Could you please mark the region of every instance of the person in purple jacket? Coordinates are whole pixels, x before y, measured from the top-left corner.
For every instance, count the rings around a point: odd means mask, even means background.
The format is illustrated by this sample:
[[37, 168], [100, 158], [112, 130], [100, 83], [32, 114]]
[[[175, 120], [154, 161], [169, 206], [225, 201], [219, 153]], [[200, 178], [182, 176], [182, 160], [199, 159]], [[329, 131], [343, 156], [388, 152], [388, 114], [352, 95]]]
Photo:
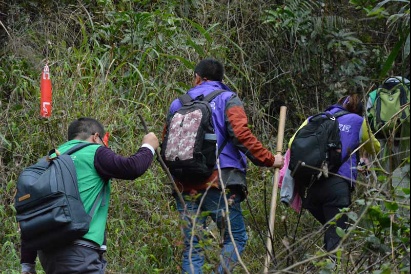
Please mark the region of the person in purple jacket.
[[[308, 210], [322, 225], [326, 225], [326, 230], [324, 236], [324, 247], [326, 251], [332, 251], [337, 247], [341, 239], [336, 232], [336, 226], [345, 230], [347, 227], [348, 216], [344, 215], [336, 221], [336, 225], [327, 225], [342, 209], [350, 206], [351, 202], [351, 191], [354, 189], [357, 176], [357, 165], [360, 159], [356, 158], [358, 153], [353, 153], [360, 145], [364, 143], [363, 149], [372, 155], [374, 145], [375, 152], [378, 153], [380, 149], [380, 144], [374, 135], [369, 136], [366, 122], [363, 116], [363, 105], [360, 93], [351, 95], [342, 97], [335, 105], [329, 107], [324, 111], [334, 114], [343, 110], [351, 112], [337, 118], [340, 130], [340, 139], [342, 143], [342, 159], [345, 160], [337, 172], [337, 176], [322, 177], [318, 180], [312, 183], [304, 185], [309, 185], [307, 189], [299, 189], [298, 191], [303, 200], [302, 207]], [[308, 122], [307, 119], [302, 126]], [[293, 139], [292, 137], [290, 145]]]
[[[102, 138], [106, 133], [101, 123], [92, 118], [79, 118], [70, 124], [68, 130], [68, 141], [57, 148], [61, 154], [81, 142], [90, 142], [98, 145], [84, 147], [71, 155], [73, 159], [77, 174], [78, 186], [81, 199], [87, 212], [89, 211], [97, 197], [106, 184], [106, 188], [104, 200], [95, 211], [91, 222], [89, 231], [81, 238], [68, 245], [52, 250], [39, 250], [38, 255], [43, 268], [47, 274], [70, 273], [104, 273], [106, 262], [103, 257], [105, 250], [105, 232], [110, 196], [110, 179], [114, 178], [126, 180], [133, 180], [145, 173], [152, 163], [155, 151], [159, 145], [158, 139], [154, 133], [148, 133], [143, 138], [141, 146], [135, 154], [128, 157], [124, 157], [117, 154], [104, 145]], [[25, 249], [23, 241], [21, 255], [22, 273], [35, 273], [35, 265], [36, 251]]]
[[[186, 181], [175, 180], [177, 185], [184, 198], [185, 206], [179, 199], [175, 192], [177, 207], [183, 219], [187, 220], [183, 228], [185, 249], [183, 253], [182, 272], [193, 274], [203, 273], [204, 253], [201, 242], [207, 234], [206, 229], [207, 216], [211, 217], [222, 233], [222, 243], [221, 258], [223, 262], [219, 265], [216, 273], [229, 273], [238, 262], [238, 254], [243, 253], [248, 238], [241, 207], [241, 203], [247, 195], [246, 173], [247, 167], [247, 158], [254, 164], [259, 166], [281, 168], [285, 163], [282, 155], [273, 155], [269, 150], [265, 148], [248, 127], [248, 120], [241, 100], [230, 88], [223, 83], [224, 67], [219, 61], [208, 57], [197, 64], [194, 71], [194, 87], [186, 92], [190, 97], [195, 98], [202, 96], [206, 96], [216, 90], [225, 90], [210, 102], [215, 133], [217, 137], [217, 143], [221, 152], [219, 156], [219, 169], [215, 166], [214, 171], [210, 177], [204, 180], [193, 178]], [[168, 115], [172, 115], [182, 107], [181, 102], [177, 99], [171, 103]], [[192, 238], [192, 220], [196, 220], [199, 230]], [[229, 205], [227, 210], [224, 195], [226, 196]], [[232, 241], [227, 223], [230, 222]], [[224, 185], [226, 192], [222, 191]]]

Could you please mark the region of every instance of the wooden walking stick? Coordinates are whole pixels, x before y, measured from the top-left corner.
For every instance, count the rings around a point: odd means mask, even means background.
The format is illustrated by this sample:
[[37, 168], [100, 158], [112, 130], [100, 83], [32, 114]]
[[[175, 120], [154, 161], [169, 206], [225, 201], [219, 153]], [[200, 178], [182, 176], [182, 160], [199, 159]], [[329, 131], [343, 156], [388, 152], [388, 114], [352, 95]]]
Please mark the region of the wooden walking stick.
[[[264, 273], [268, 273], [269, 265], [270, 265], [270, 261], [274, 258], [272, 250], [273, 250], [272, 243], [273, 233], [275, 221], [276, 209], [278, 188], [280, 168], [275, 168], [273, 179], [273, 189], [272, 193], [270, 214], [269, 223], [269, 228], [268, 232], [266, 245], [267, 249], [267, 252], [264, 267]], [[282, 151], [284, 135], [285, 122], [286, 118], [286, 110], [287, 110], [286, 106], [281, 106], [280, 111], [279, 124], [278, 128], [277, 143], [276, 151], [277, 155], [281, 155]]]

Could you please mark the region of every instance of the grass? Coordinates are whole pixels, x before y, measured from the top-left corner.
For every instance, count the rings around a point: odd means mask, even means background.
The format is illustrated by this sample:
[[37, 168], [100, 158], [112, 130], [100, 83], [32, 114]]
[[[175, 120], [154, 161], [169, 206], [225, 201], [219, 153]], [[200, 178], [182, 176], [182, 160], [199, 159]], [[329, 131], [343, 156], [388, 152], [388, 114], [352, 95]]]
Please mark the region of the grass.
[[[269, 26], [260, 24], [261, 11], [270, 8], [265, 1], [231, 3], [230, 7], [222, 3], [213, 2], [215, 12], [207, 12], [209, 2], [186, 1], [187, 14], [176, 0], [154, 4], [144, 3], [134, 6], [128, 1], [118, 1], [119, 5], [86, 5], [78, 8], [63, 4], [53, 13], [40, 13], [34, 18], [14, 5], [10, 5], [9, 13], [15, 16], [7, 22], [11, 36], [0, 52], [0, 221], [0, 273], [19, 273], [19, 238], [13, 205], [16, 178], [23, 168], [33, 163], [50, 149], [65, 141], [67, 127], [72, 120], [81, 116], [91, 116], [103, 122], [111, 134], [110, 148], [123, 155], [130, 155], [139, 148], [145, 131], [137, 115], [142, 115], [150, 130], [160, 136], [170, 102], [191, 87], [194, 64], [203, 57], [215, 56], [226, 64], [226, 82], [243, 98], [253, 131], [271, 151], [275, 151], [279, 106], [284, 103], [289, 109], [286, 126], [286, 141], [305, 117], [333, 102], [335, 95], [316, 77], [321, 74], [321, 67], [312, 65], [311, 60], [301, 60], [310, 70], [301, 72], [295, 61], [305, 56], [296, 54], [287, 59], [289, 50], [280, 33], [273, 34]], [[174, 200], [171, 196], [172, 186], [156, 161], [147, 173], [133, 181], [114, 180], [112, 198], [107, 226], [108, 234], [107, 273], [176, 273], [180, 271], [182, 248], [182, 236]], [[409, 217], [402, 212], [409, 210], [409, 187], [399, 196], [384, 197], [380, 187], [387, 178], [383, 176], [371, 182], [373, 187], [364, 186], [353, 195], [354, 204], [346, 214], [357, 213], [359, 220], [349, 220], [353, 224], [342, 245], [338, 273], [373, 273], [407, 273], [408, 262], [404, 259], [409, 253]], [[298, 213], [278, 203], [274, 236], [275, 270], [288, 269], [297, 272], [332, 273], [331, 264], [322, 248], [322, 227], [305, 211], [297, 227]], [[246, 219], [249, 241], [242, 258], [250, 273], [259, 273], [262, 269], [266, 253], [265, 245], [272, 187], [272, 171], [251, 165], [248, 174], [249, 200], [242, 205]], [[39, 73], [48, 59], [53, 85], [53, 113], [50, 119], [39, 118]], [[218, 262], [219, 244], [210, 241], [207, 251], [207, 267], [213, 269]], [[351, 87], [344, 81], [338, 89]], [[239, 266], [233, 273], [245, 273]], [[240, 12], [232, 14], [229, 7]], [[38, 273], [44, 273], [38, 263]], [[370, 63], [370, 70], [377, 69]], [[328, 94], [317, 91], [327, 90]]]

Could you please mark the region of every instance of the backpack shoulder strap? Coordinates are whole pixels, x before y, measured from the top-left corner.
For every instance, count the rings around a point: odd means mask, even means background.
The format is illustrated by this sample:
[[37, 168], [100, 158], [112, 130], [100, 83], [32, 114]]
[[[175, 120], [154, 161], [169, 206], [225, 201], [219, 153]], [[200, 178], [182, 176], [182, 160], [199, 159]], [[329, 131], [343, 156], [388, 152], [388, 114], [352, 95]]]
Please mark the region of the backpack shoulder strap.
[[[94, 143], [88, 142], [82, 142], [74, 146], [68, 150], [64, 153], [62, 154], [66, 154], [69, 155], [87, 146], [92, 145], [99, 145]], [[57, 151], [55, 150], [57, 149], [51, 149], [48, 154], [49, 156]]]
[[[350, 113], [350, 112], [345, 110], [341, 110], [337, 112], [334, 115], [335, 118], [338, 118], [342, 116]], [[350, 153], [347, 153], [346, 157], [343, 158], [341, 162], [341, 163], [345, 163], [350, 157]]]
[[81, 143], [80, 143], [76, 145], [64, 153], [62, 154], [66, 154], [69, 155], [87, 146], [92, 145], [99, 145], [94, 143], [88, 142], [83, 142]]
[[375, 100], [377, 96], [378, 90], [380, 88], [378, 88], [369, 93], [369, 97], [371, 100], [373, 106], [375, 101]]
[[105, 196], [107, 185], [107, 183], [105, 183], [102, 189], [99, 193], [94, 202], [92, 207], [88, 213], [89, 216], [93, 217], [95, 211], [97, 207], [98, 202], [101, 201], [104, 206], [105, 202]]
[[[206, 96], [203, 100], [209, 102], [210, 102], [215, 98], [222, 93], [226, 91], [227, 90], [215, 90]], [[225, 138], [222, 144], [218, 149], [217, 154], [217, 158], [221, 153], [222, 151], [228, 142], [227, 138], [226, 140]]]
[[[101, 191], [99, 193], [94, 202], [92, 207], [88, 213], [89, 216], [93, 217], [95, 211], [100, 200], [103, 205], [105, 204], [105, 195], [107, 187], [107, 182], [105, 182], [103, 187]], [[92, 145], [97, 145], [99, 144], [88, 142], [82, 142], [74, 146], [63, 154], [68, 155], [69, 155], [85, 147]]]
[[[403, 106], [408, 103], [409, 99], [409, 94], [410, 92], [409, 87], [402, 83], [396, 86], [400, 89], [400, 105]], [[407, 115], [405, 111], [403, 111], [401, 117], [401, 119], [406, 119]]]
[[[222, 93], [227, 91], [225, 90], [215, 90], [206, 96], [201, 99], [197, 99], [200, 100], [210, 102], [216, 97]], [[194, 100], [191, 96], [186, 93], [182, 95], [178, 98], [182, 105], [184, 105], [193, 101]]]
[[221, 94], [222, 93], [227, 91], [225, 90], [216, 90], [212, 92], [211, 93], [204, 97], [203, 101], [211, 102], [214, 98]]
[[[104, 205], [105, 201], [105, 195], [107, 186], [107, 182], [106, 182], [96, 198], [94, 202], [92, 207], [88, 213], [92, 218], [97, 207], [98, 202], [101, 201]], [[83, 148], [92, 145], [97, 145], [99, 144], [88, 142], [82, 142], [74, 146], [62, 154], [65, 155], [70, 155], [75, 152], [82, 149]]]
[[194, 100], [193, 99], [190, 95], [186, 94], [188, 93], [182, 95], [178, 98], [182, 105], [184, 105]]
[[308, 122], [310, 122], [319, 117], [320, 117], [320, 118], [325, 116], [326, 117], [330, 119], [334, 118], [333, 117], [333, 115], [328, 112], [321, 112], [319, 113], [318, 113], [308, 118]]
[[229, 140], [225, 139], [224, 140], [221, 146], [218, 148], [217, 157], [220, 155], [226, 145], [227, 145], [228, 141]]
[[335, 115], [332, 115], [336, 118], [338, 118], [342, 116], [350, 113], [350, 112], [345, 110], [341, 110], [339, 111], [333, 114]]

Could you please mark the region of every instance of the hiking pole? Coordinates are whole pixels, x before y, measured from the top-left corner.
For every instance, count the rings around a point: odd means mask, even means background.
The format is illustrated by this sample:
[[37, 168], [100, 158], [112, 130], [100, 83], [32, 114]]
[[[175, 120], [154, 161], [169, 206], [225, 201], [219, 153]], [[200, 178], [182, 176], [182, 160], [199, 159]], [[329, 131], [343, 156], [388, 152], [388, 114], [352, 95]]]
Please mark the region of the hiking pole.
[[[167, 176], [172, 183], [174, 189], [178, 196], [180, 201], [184, 207], [185, 209], [185, 203], [181, 193], [178, 188], [169, 170], [165, 164], [160, 154], [159, 148], [158, 147], [155, 151], [157, 158], [159, 161], [162, 168], [167, 175]], [[148, 134], [149, 133], [148, 128], [143, 118], [139, 113], [138, 116], [144, 128], [146, 134]]]
[[[269, 227], [266, 244], [267, 248], [267, 252], [264, 267], [264, 273], [268, 273], [268, 269], [270, 264], [270, 260], [274, 258], [272, 250], [273, 250], [272, 243], [275, 220], [278, 189], [279, 177], [280, 168], [275, 168], [273, 179], [273, 188], [271, 202], [271, 206], [269, 222]], [[280, 111], [279, 123], [278, 127], [277, 144], [276, 151], [277, 155], [281, 155], [283, 144], [284, 132], [287, 106], [281, 106]]]

